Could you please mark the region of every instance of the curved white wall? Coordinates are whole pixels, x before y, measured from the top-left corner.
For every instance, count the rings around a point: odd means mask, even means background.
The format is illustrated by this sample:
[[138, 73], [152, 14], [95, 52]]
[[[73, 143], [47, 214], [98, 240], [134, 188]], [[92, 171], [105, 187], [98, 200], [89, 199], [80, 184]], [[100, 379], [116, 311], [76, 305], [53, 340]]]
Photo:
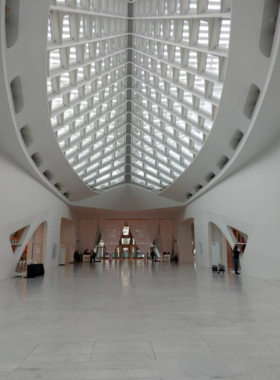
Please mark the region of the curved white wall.
[[211, 267], [209, 222], [213, 222], [219, 227], [231, 245], [235, 244], [227, 225], [240, 230], [248, 235], [248, 242], [245, 253], [241, 258], [242, 273], [248, 275], [266, 279], [275, 279], [280, 280], [280, 216], [280, 200], [279, 196], [280, 182], [279, 166], [280, 158], [280, 138], [268, 148], [268, 149], [241, 169], [187, 207], [177, 222], [190, 218], [194, 218], [196, 248], [201, 242], [203, 251], [202, 255], [197, 254], [197, 265]]
[[[0, 152], [1, 193], [0, 200], [0, 244], [1, 248], [0, 267], [0, 279], [7, 278], [13, 276], [18, 261], [24, 248], [39, 225], [44, 222], [47, 222], [47, 231], [44, 263], [46, 269], [57, 266], [59, 258], [60, 236], [61, 218], [64, 217], [75, 221], [74, 212], [69, 209], [68, 205], [60, 200], [29, 174], [24, 171], [18, 166], [7, 156]], [[14, 254], [12, 251], [9, 235], [26, 226], [30, 226], [23, 235], [22, 245]], [[55, 259], [52, 258], [52, 250], [53, 244], [57, 244], [57, 255]]]
[[[82, 181], [69, 164], [61, 151], [51, 126], [48, 104], [46, 79], [47, 67], [47, 53], [46, 49], [47, 39], [47, 27], [49, 12], [49, 1], [26, 0], [19, 2], [18, 37], [12, 47], [6, 48], [6, 38], [5, 19], [6, 13], [5, 8], [6, 0], [0, 0], [0, 18], [1, 22], [0, 33], [0, 116], [0, 148], [25, 169], [53, 192], [62, 198], [65, 193], [69, 194], [70, 202], [92, 196], [96, 194]], [[10, 85], [15, 78], [20, 78], [21, 92], [18, 85], [13, 96], [23, 105], [15, 112]], [[26, 148], [20, 133], [21, 128], [28, 125], [31, 133], [33, 142]], [[38, 169], [30, 157], [37, 152], [43, 161]], [[53, 178], [49, 181], [43, 174], [47, 170], [53, 174]], [[60, 182], [63, 186], [60, 193], [54, 185]], [[9, 13], [13, 14], [16, 10], [12, 1]]]
[[[193, 194], [191, 201], [202, 195], [238, 168], [242, 167], [251, 158], [265, 148], [273, 141], [279, 132], [277, 125], [272, 122], [273, 117], [277, 118], [279, 90], [279, 48], [280, 40], [279, 21], [275, 34], [271, 57], [264, 56], [260, 49], [264, 11], [274, 2], [263, 0], [234, 0], [232, 4], [232, 20], [228, 61], [227, 69], [221, 101], [213, 128], [199, 154], [184, 173], [169, 187], [159, 195], [181, 202], [186, 201], [186, 193]], [[249, 120], [244, 114], [244, 109], [250, 88], [252, 84], [256, 85], [261, 91], [253, 116]], [[237, 128], [245, 135], [235, 151], [228, 145]], [[216, 165], [222, 155], [228, 157], [229, 161], [222, 170]], [[209, 172], [215, 173], [215, 177], [207, 184], [206, 177]], [[203, 186], [197, 193], [195, 187], [199, 184]], [[265, 122], [265, 132], [263, 128]], [[265, 120], [272, 121], [267, 123]]]

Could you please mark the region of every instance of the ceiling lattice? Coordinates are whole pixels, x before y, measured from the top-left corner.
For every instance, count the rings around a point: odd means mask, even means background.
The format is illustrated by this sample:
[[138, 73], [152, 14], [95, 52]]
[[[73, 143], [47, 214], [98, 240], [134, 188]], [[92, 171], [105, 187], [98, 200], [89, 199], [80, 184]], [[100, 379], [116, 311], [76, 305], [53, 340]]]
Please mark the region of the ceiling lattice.
[[50, 9], [47, 50], [48, 56], [47, 89], [52, 126], [60, 146], [71, 166], [89, 186], [99, 191], [124, 183], [130, 182], [158, 192], [171, 184], [190, 164], [199, 152], [212, 128], [220, 101], [226, 68], [230, 31], [230, 0], [139, 0], [131, 4], [124, 0], [53, 0]]

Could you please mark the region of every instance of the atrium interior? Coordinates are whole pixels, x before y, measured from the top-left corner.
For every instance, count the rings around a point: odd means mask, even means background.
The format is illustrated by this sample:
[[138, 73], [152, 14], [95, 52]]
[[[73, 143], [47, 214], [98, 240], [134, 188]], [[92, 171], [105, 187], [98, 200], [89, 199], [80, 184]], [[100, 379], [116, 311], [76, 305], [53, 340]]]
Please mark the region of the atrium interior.
[[280, 264], [279, 248], [280, 214], [279, 190], [280, 132], [280, 55], [279, 0], [0, 0], [0, 175], [2, 185], [0, 192], [0, 379], [84, 379], [209, 380], [215, 378], [233, 380], [280, 379], [278, 331]]

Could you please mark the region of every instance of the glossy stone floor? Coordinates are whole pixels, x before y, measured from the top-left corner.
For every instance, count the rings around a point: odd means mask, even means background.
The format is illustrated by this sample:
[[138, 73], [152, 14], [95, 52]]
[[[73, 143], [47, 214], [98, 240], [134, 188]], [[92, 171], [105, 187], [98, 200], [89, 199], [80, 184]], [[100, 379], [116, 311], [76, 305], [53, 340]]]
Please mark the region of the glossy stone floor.
[[20, 379], [68, 380], [90, 379], [203, 380], [216, 379], [263, 380], [280, 379], [280, 283], [263, 281], [247, 277], [230, 275], [222, 276], [213, 275], [209, 269], [199, 267], [196, 273], [191, 266], [162, 263], [126, 262], [120, 263], [73, 265], [49, 270], [44, 278], [28, 279], [12, 279], [0, 282], [0, 379]]

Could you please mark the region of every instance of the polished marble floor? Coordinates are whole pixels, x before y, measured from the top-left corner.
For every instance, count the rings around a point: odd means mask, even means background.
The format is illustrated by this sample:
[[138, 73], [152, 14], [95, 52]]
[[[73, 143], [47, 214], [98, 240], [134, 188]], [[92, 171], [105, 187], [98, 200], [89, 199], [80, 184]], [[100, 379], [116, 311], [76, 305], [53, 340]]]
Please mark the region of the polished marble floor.
[[199, 267], [196, 272], [192, 266], [161, 263], [127, 262], [120, 262], [73, 265], [49, 270], [44, 278], [28, 279], [11, 279], [0, 282], [0, 380], [7, 379], [25, 380], [29, 379], [60, 380], [100, 379], [193, 380], [226, 379], [231, 380], [269, 380], [280, 379], [280, 283], [229, 274], [224, 276], [213, 275], [209, 269]]

